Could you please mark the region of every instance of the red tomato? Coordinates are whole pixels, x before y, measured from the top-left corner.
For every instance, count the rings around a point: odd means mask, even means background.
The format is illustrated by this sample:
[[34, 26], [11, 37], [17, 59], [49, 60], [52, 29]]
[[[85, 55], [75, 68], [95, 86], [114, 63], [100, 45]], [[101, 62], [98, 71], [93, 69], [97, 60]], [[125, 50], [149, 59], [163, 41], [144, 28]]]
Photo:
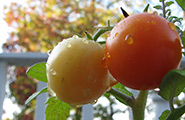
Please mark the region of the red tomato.
[[162, 17], [154, 14], [146, 13], [138, 13], [140, 14], [135, 14], [127, 17], [119, 22], [112, 30], [106, 42], [105, 51], [105, 56], [107, 63], [107, 65], [111, 73], [116, 80], [126, 86], [138, 90], [145, 90], [154, 89], [158, 87], [164, 75], [170, 70], [178, 68], [182, 56], [181, 49], [181, 45], [180, 38], [177, 32], [174, 24], [169, 22]]

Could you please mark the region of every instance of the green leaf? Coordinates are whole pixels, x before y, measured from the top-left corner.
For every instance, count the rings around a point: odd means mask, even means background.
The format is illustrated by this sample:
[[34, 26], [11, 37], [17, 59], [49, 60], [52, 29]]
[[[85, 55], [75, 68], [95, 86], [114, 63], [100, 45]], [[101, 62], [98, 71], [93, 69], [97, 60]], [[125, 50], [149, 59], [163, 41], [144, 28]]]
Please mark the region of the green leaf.
[[27, 71], [27, 75], [29, 75], [31, 77], [43, 82], [47, 82], [46, 69], [46, 62], [41, 62], [43, 63], [39, 63], [35, 64], [28, 69]]
[[176, 0], [176, 1], [181, 8], [185, 11], [185, 1], [183, 0]]
[[47, 87], [45, 88], [44, 88], [38, 92], [36, 92], [29, 97], [26, 101], [25, 104], [27, 105], [29, 103], [39, 95], [48, 91]]
[[162, 6], [161, 5], [157, 5], [153, 7], [157, 9], [159, 10], [162, 10]]
[[180, 35], [182, 42], [182, 43], [185, 49], [185, 31], [182, 31], [182, 35]]
[[159, 87], [160, 91], [158, 94], [163, 98], [168, 101], [172, 98], [178, 96], [183, 90], [185, 86], [185, 70], [172, 70], [168, 72], [163, 78], [161, 83]]
[[105, 44], [107, 42], [103, 41], [96, 41], [100, 44]]
[[166, 6], [169, 6], [175, 3], [172, 1], [168, 1], [170, 2], [166, 2]]
[[125, 86], [120, 83], [118, 83], [112, 87], [116, 89], [119, 91], [124, 94], [129, 96], [133, 96], [133, 94], [125, 88]]
[[184, 105], [180, 107], [171, 112], [171, 113], [166, 120], [178, 120], [185, 112], [185, 105]]
[[45, 113], [46, 117], [46, 120], [66, 120], [69, 115], [69, 114], [71, 107], [69, 104], [63, 102], [56, 97], [50, 97], [46, 103], [47, 105]]
[[165, 110], [159, 118], [159, 120], [166, 120], [166, 119], [169, 115], [171, 112], [170, 110]]
[[147, 4], [147, 5], [143, 11], [144, 12], [148, 12], [148, 9], [150, 4]]

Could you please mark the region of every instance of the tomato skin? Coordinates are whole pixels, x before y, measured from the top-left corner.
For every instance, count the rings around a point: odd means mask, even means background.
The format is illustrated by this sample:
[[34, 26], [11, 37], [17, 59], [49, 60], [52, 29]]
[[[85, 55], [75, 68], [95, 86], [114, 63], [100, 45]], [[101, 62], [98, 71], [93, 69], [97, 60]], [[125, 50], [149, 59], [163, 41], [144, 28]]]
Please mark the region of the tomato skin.
[[57, 45], [52, 51], [52, 52], [49, 57], [47, 63], [47, 72], [48, 84], [51, 89], [55, 92], [57, 97], [64, 102], [65, 102], [73, 106], [87, 104], [87, 103], [91, 103], [96, 100], [109, 88], [112, 83], [110, 80], [111, 79], [109, 71], [104, 67], [102, 66], [101, 61], [104, 55], [104, 47], [93, 41], [84, 39], [85, 38], [79, 38], [75, 36], [66, 40], [64, 40]]
[[165, 19], [157, 15], [148, 13], [140, 13], [129, 16], [118, 23], [112, 30], [106, 42], [105, 51], [105, 55], [107, 63], [108, 68], [113, 76], [117, 81], [130, 88], [138, 90], [148, 90], [157, 88], [161, 82], [164, 75], [169, 71], [173, 69], [177, 69], [179, 65], [182, 56], [181, 49], [181, 44], [180, 39], [173, 23], [170, 23]]

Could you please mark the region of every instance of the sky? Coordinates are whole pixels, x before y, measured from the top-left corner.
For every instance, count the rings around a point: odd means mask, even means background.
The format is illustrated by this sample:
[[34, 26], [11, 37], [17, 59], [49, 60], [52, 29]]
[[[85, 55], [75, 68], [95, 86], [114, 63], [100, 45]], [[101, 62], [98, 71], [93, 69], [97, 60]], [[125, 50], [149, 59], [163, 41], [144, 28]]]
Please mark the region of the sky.
[[[6, 43], [6, 41], [8, 38], [8, 32], [11, 30], [3, 19], [4, 17], [3, 13], [3, 9], [4, 5], [8, 5], [13, 2], [15, 2], [19, 3], [24, 4], [26, 0], [0, 0], [0, 45], [1, 47], [5, 41]], [[20, 108], [19, 110], [18, 107], [15, 103], [14, 105], [11, 100], [7, 98], [6, 98], [4, 102], [4, 104], [3, 108], [4, 108], [6, 112], [7, 113], [3, 115], [3, 118], [8, 118], [6, 117], [13, 118], [13, 114], [11, 114], [15, 111], [20, 112]], [[173, 15], [177, 15], [181, 17], [183, 16], [183, 13], [179, 13], [180, 8], [176, 5], [172, 5], [173, 12], [172, 13]], [[154, 4], [159, 3], [158, 0], [152, 0], [152, 1]], [[1, 52], [2, 54], [2, 50], [0, 46], [0, 54]], [[10, 108], [12, 109], [9, 109]]]

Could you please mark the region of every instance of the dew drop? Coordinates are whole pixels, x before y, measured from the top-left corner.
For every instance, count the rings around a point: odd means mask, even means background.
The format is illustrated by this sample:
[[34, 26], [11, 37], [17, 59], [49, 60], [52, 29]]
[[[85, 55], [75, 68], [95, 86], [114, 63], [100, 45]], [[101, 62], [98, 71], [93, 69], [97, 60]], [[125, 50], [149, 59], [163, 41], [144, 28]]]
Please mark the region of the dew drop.
[[49, 85], [48, 86], [48, 91], [49, 95], [54, 96], [56, 96], [56, 93], [51, 89]]
[[94, 105], [99, 101], [97, 100], [95, 100], [90, 104]]
[[140, 21], [140, 19], [137, 19], [137, 21]]
[[46, 63], [46, 67], [49, 67], [51, 65], [48, 63]]
[[96, 83], [96, 79], [92, 76], [94, 75], [89, 75], [87, 79], [87, 81], [91, 84], [95, 84]]
[[88, 44], [90, 42], [86, 39], [84, 39], [82, 40], [84, 44]]
[[116, 24], [116, 28], [117, 27], [120, 25]]
[[171, 30], [175, 31], [176, 29], [176, 27], [173, 23], [169, 22], [168, 24]]
[[108, 92], [109, 91], [113, 88], [111, 87], [109, 87], [106, 91]]
[[110, 58], [111, 56], [109, 52], [107, 52], [107, 58]]
[[115, 35], [116, 38], [119, 34], [118, 31]]
[[47, 54], [50, 55], [52, 51], [51, 49], [49, 50], [48, 50]]
[[156, 21], [152, 20], [154, 21], [151, 21], [152, 24], [156, 24]]
[[92, 90], [91, 89], [87, 89], [83, 91], [84, 98], [85, 96], [87, 98], [92, 96]]
[[56, 75], [57, 74], [55, 70], [54, 69], [50, 69], [50, 71], [52, 75]]
[[101, 61], [102, 66], [105, 68], [107, 68], [107, 62], [105, 57], [103, 57]]
[[70, 43], [67, 43], [66, 47], [69, 48], [73, 47], [72, 46]]
[[108, 37], [110, 37], [110, 33], [109, 32]]
[[78, 108], [82, 107], [82, 105], [77, 105], [74, 107]]
[[80, 38], [76, 35], [75, 35], [71, 38], [76, 39]]
[[133, 44], [133, 37], [132, 39], [131, 35], [128, 34], [125, 38], [125, 42], [129, 45]]
[[155, 16], [153, 16], [155, 15], [158, 15], [158, 13], [159, 12], [155, 11], [151, 14], [154, 14], [152, 15], [153, 19]]

